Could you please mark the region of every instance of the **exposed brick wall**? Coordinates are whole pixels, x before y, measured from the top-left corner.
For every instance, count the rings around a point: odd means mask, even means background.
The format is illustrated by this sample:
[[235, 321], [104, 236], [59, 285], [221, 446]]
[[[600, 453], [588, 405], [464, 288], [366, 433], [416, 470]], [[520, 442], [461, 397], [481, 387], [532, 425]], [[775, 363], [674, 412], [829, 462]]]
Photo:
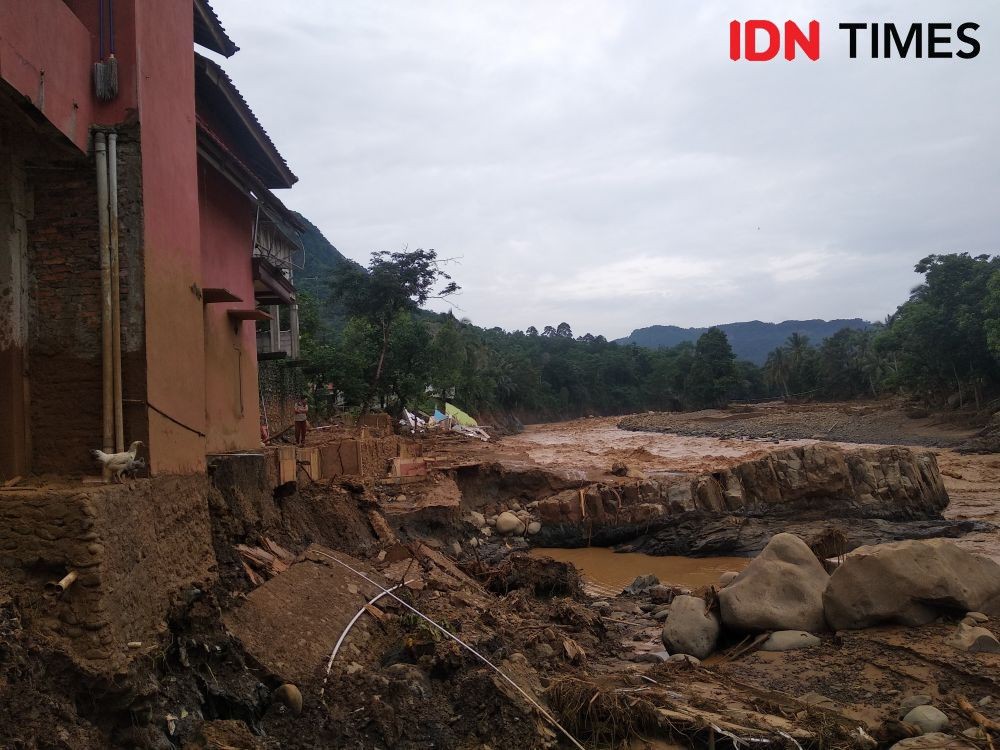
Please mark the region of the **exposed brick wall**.
[[[94, 468], [88, 452], [102, 443], [101, 277], [95, 167], [92, 157], [81, 158], [30, 171], [30, 185], [34, 198], [34, 216], [28, 223], [28, 251], [31, 306], [29, 340], [33, 468], [35, 472], [89, 471]], [[119, 138], [120, 283], [123, 342], [123, 382], [125, 443], [146, 438], [144, 333], [143, 329], [143, 278], [139, 152], [138, 139], [125, 132]]]
[[98, 215], [93, 162], [83, 159], [32, 171], [30, 176], [34, 197], [34, 216], [28, 223], [31, 311], [29, 333], [33, 467], [36, 472], [88, 469], [92, 465], [87, 451], [100, 446], [102, 433], [101, 286]]
[[148, 445], [148, 417], [145, 405], [146, 397], [146, 372], [144, 288], [145, 282], [143, 240], [142, 185], [139, 132], [137, 127], [119, 130], [118, 149], [119, 216], [120, 220], [119, 241], [123, 368], [124, 428], [126, 445], [135, 440], [142, 440]]

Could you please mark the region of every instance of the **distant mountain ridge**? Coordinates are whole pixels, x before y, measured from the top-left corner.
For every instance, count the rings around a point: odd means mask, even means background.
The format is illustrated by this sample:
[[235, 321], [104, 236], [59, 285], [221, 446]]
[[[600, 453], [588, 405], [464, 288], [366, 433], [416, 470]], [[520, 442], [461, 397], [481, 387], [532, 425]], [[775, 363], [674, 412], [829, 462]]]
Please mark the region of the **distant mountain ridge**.
[[[866, 330], [873, 325], [861, 318], [829, 320], [788, 320], [778, 323], [755, 321], [728, 323], [715, 326], [725, 332], [737, 357], [762, 366], [770, 352], [784, 343], [793, 332], [807, 336], [812, 344], [817, 344], [843, 328]], [[648, 348], [663, 348], [672, 347], [686, 341], [694, 341], [709, 328], [685, 328], [669, 325], [655, 325], [634, 330], [629, 336], [616, 340], [621, 344], [634, 344]]]

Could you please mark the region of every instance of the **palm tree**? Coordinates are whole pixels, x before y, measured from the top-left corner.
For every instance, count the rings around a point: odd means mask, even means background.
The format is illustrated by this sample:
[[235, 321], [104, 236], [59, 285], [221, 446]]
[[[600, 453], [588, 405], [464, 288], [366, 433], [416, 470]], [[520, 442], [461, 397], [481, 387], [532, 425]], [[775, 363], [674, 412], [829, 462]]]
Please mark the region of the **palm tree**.
[[769, 355], [763, 368], [765, 381], [770, 385], [775, 386], [780, 385], [785, 398], [788, 399], [790, 396], [788, 385], [788, 378], [792, 369], [791, 359], [784, 347], [778, 347]]

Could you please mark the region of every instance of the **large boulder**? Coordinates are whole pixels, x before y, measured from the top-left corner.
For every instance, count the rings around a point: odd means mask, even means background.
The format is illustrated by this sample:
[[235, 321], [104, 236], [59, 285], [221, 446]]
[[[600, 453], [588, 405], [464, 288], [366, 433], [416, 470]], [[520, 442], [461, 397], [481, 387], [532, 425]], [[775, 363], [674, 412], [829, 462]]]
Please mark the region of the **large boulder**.
[[670, 607], [668, 616], [662, 631], [662, 640], [668, 651], [673, 654], [685, 654], [702, 659], [707, 657], [714, 651], [720, 631], [720, 624], [716, 615], [709, 611], [704, 600], [697, 597], [683, 595], [675, 598]]
[[795, 535], [783, 533], [774, 536], [762, 552], [728, 585], [719, 592], [722, 622], [729, 629], [745, 632], [758, 632], [770, 630], [799, 630], [813, 632], [826, 630], [823, 602], [823, 593], [830, 579], [825, 569], [807, 545]]
[[519, 535], [524, 534], [526, 527], [523, 521], [510, 511], [505, 511], [498, 516], [496, 522], [496, 528], [497, 532], [504, 535], [511, 534], [515, 534]]
[[944, 611], [962, 612], [977, 611], [993, 614], [1000, 610], [1000, 563], [965, 551], [945, 539], [913, 540], [860, 548], [846, 558], [833, 574], [823, 598], [827, 622], [834, 629], [859, 629], [886, 622], [920, 626], [932, 621]]
[[654, 586], [659, 585], [660, 582], [657, 576], [649, 574], [637, 576], [629, 586], [623, 592], [635, 595], [644, 593]]

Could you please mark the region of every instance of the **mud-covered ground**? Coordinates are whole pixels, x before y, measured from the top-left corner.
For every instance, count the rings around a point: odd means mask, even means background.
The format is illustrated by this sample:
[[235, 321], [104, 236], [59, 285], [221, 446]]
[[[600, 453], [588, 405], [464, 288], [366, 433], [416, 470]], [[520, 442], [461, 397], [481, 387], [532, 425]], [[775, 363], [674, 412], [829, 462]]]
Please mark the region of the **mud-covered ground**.
[[[531, 427], [521, 434], [486, 443], [450, 436], [426, 439], [421, 446], [433, 472], [410, 483], [364, 478], [304, 484], [262, 497], [251, 514], [242, 495], [220, 491], [211, 502], [212, 542], [218, 564], [216, 581], [166, 612], [162, 643], [121, 675], [91, 673], [35, 634], [26, 608], [0, 573], [0, 748], [20, 750], [114, 748], [253, 750], [300, 748], [499, 750], [503, 748], [666, 748], [671, 747], [886, 748], [911, 730], [898, 722], [902, 700], [920, 693], [945, 712], [956, 736], [977, 724], [960, 701], [967, 699], [988, 722], [1000, 722], [1000, 654], [963, 654], [944, 643], [961, 613], [943, 612], [940, 620], [922, 628], [895, 627], [822, 634], [820, 646], [783, 653], [761, 653], [751, 640], [727, 635], [715, 654], [698, 665], [684, 659], [658, 664], [653, 654], [661, 650], [662, 604], [649, 595], [589, 589], [574, 568], [513, 552], [528, 545], [524, 538], [470, 544], [480, 530], [466, 520], [470, 511], [535, 487], [575, 481], [616, 481], [613, 466], [621, 463], [648, 476], [709, 471], [764, 454], [789, 440], [958, 445], [972, 432], [877, 406], [837, 405], [828, 407], [765, 407], [752, 419], [723, 412], [631, 417], [660, 432], [623, 431], [612, 418]], [[938, 449], [938, 459], [951, 499], [947, 517], [1000, 522], [1000, 457]], [[366, 607], [374, 589], [332, 560], [342, 555], [386, 586], [401, 584], [400, 598], [440, 625], [440, 629], [389, 597]], [[1000, 557], [996, 533], [960, 538], [965, 547]], [[246, 556], [240, 549], [288, 551], [281, 564]], [[360, 618], [334, 661], [329, 656], [350, 617]], [[282, 683], [293, 683], [303, 699], [301, 713], [287, 692]], [[990, 748], [981, 737], [965, 739], [969, 748]], [[694, 591], [714, 601], [712, 586]], [[984, 626], [1000, 636], [996, 617]], [[500, 468], [477, 473], [480, 464]]]

